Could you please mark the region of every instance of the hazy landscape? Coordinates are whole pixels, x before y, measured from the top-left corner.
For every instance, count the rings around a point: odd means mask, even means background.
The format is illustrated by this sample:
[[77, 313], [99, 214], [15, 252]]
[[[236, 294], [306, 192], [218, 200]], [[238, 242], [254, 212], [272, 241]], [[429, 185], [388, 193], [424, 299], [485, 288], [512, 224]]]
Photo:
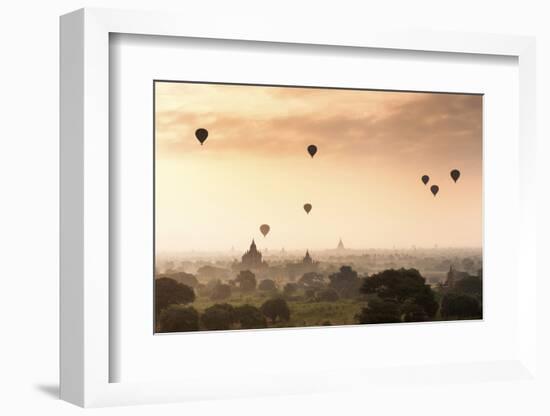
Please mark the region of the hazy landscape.
[[[481, 249], [468, 248], [445, 248], [388, 250], [351, 250], [346, 248], [326, 250], [310, 253], [311, 263], [300, 252], [269, 251], [263, 259], [265, 266], [250, 272], [233, 250], [217, 253], [185, 253], [162, 256], [158, 259], [157, 278], [168, 278], [193, 288], [194, 297], [189, 303], [202, 318], [194, 329], [206, 330], [279, 327], [336, 325], [462, 319], [479, 319], [482, 315]], [[189, 329], [177, 325], [177, 318], [171, 327], [166, 311], [158, 325], [158, 331], [177, 331]], [[456, 301], [456, 296], [466, 296], [475, 300], [472, 304], [463, 305]], [[271, 312], [268, 303], [273, 300], [278, 300]], [[381, 281], [369, 286], [369, 279]]]
[[478, 95], [258, 86], [175, 82], [155, 82], [155, 300], [156, 332], [175, 332], [457, 320], [482, 318], [482, 98]]

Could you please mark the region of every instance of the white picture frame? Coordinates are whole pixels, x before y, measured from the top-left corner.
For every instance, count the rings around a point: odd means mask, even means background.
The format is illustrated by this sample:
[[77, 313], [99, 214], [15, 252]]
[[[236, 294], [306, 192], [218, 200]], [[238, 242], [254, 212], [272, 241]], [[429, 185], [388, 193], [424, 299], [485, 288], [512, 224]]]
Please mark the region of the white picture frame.
[[436, 366], [419, 364], [417, 371], [421, 380], [434, 380], [439, 372], [447, 372], [463, 382], [480, 382], [470, 373], [480, 371], [502, 375], [505, 380], [537, 380], [536, 350], [537, 346], [536, 293], [537, 274], [536, 263], [535, 135], [535, 40], [529, 37], [479, 34], [378, 31], [358, 28], [336, 33], [313, 27], [306, 32], [297, 28], [281, 28], [276, 23], [254, 21], [236, 26], [220, 17], [215, 23], [205, 27], [191, 16], [158, 13], [93, 9], [83, 9], [61, 17], [61, 350], [61, 398], [82, 407], [178, 401], [216, 397], [245, 397], [266, 394], [321, 392], [348, 388], [341, 383], [342, 377], [349, 377], [350, 383], [372, 385], [375, 380], [395, 378], [395, 369], [382, 368], [368, 374], [347, 370], [332, 370], [324, 382], [304, 383], [305, 379], [283, 372], [263, 381], [240, 380], [224, 391], [207, 379], [194, 379], [193, 383], [162, 381], [138, 383], [110, 382], [110, 365], [117, 358], [110, 349], [110, 291], [109, 276], [112, 265], [109, 254], [110, 226], [110, 201], [109, 106], [109, 36], [114, 33], [235, 40], [343, 47], [375, 48], [460, 54], [504, 55], [518, 58], [519, 70], [519, 117], [520, 155], [519, 200], [520, 208], [518, 270], [523, 270], [525, 283], [517, 293], [518, 317], [521, 323], [517, 358], [504, 361], [455, 364], [451, 362]]

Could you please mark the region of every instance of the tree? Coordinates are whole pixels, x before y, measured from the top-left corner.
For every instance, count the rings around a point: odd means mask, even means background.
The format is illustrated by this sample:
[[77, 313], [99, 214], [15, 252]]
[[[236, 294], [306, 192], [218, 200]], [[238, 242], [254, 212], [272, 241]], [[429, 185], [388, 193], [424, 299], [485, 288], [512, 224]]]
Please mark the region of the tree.
[[338, 293], [335, 289], [328, 288], [317, 293], [317, 299], [320, 301], [333, 302], [338, 301], [339, 297]]
[[298, 289], [298, 285], [295, 283], [288, 283], [284, 286], [283, 290], [283, 294], [286, 296], [291, 296], [296, 293]]
[[186, 285], [194, 289], [199, 283], [196, 277], [192, 274], [184, 272], [176, 272], [174, 273], [161, 275], [161, 277], [167, 277], [172, 279], [178, 282]]
[[237, 283], [239, 288], [243, 292], [251, 292], [255, 290], [257, 282], [255, 276], [252, 272], [248, 270], [244, 270], [239, 273], [234, 282]]
[[230, 276], [230, 271], [226, 269], [209, 265], [205, 265], [200, 267], [197, 271], [197, 275], [201, 281], [228, 279]]
[[173, 304], [185, 304], [193, 302], [195, 299], [195, 294], [192, 288], [186, 285], [179, 283], [172, 279], [168, 278], [158, 278], [155, 282], [155, 308], [157, 317], [163, 309]]
[[434, 318], [439, 308], [439, 305], [435, 298], [435, 294], [429, 285], [424, 285], [417, 293], [414, 297], [412, 301], [423, 308], [426, 314], [430, 318]]
[[210, 296], [211, 292], [211, 288], [205, 284], [199, 282], [199, 283], [195, 289], [196, 292], [198, 296], [203, 297], [205, 297]]
[[162, 310], [160, 314], [159, 321], [160, 332], [176, 332], [197, 331], [199, 328], [199, 315], [196, 309], [192, 307], [188, 307], [177, 305], [170, 305]]
[[439, 306], [435, 299], [435, 295], [430, 286], [426, 284], [425, 280], [416, 269], [406, 269], [402, 268], [397, 270], [393, 269], [389, 269], [371, 276], [364, 279], [359, 292], [366, 294], [375, 294], [383, 300], [394, 300], [400, 307], [405, 305], [405, 301], [409, 305], [413, 303], [423, 308], [425, 313], [430, 318], [434, 318]]
[[325, 285], [324, 279], [322, 274], [314, 272], [309, 272], [304, 274], [299, 280], [298, 284], [305, 289], [322, 289]]
[[404, 322], [420, 322], [427, 321], [429, 318], [425, 310], [419, 305], [413, 301], [407, 300], [404, 304], [401, 309], [401, 317]]
[[235, 315], [235, 321], [240, 323], [241, 328], [246, 329], [252, 329], [263, 328], [267, 327], [266, 320], [260, 309], [251, 305], [245, 304], [246, 305], [239, 306], [234, 309]]
[[205, 309], [204, 313], [201, 316], [201, 322], [204, 327], [209, 330], [228, 330], [235, 321], [235, 314], [233, 306], [229, 304], [225, 303], [223, 304], [216, 304], [210, 307]]
[[368, 301], [367, 307], [363, 308], [360, 314], [356, 316], [360, 324], [389, 323], [394, 323], [401, 322], [400, 309], [398, 303], [394, 300], [389, 299], [385, 300], [382, 300], [378, 298], [374, 298]]
[[474, 298], [466, 295], [453, 293], [448, 293], [443, 298], [441, 304], [441, 316], [445, 319], [481, 319], [482, 315], [480, 303]]
[[202, 297], [210, 297], [212, 294], [215, 288], [223, 282], [217, 279], [213, 279], [208, 281], [206, 282], [208, 283], [204, 284], [199, 282], [199, 283], [196, 288], [197, 293]]
[[314, 298], [316, 293], [317, 292], [313, 289], [307, 289], [304, 291], [304, 295], [306, 299], [310, 300]]
[[276, 289], [276, 285], [274, 281], [270, 279], [266, 279], [259, 282], [258, 289], [262, 291], [275, 291]]
[[454, 291], [471, 296], [475, 298], [480, 302], [482, 298], [482, 281], [480, 277], [474, 276], [469, 276], [464, 278], [457, 281], [454, 287]]
[[224, 300], [229, 298], [231, 295], [231, 286], [227, 284], [224, 284], [220, 282], [217, 282], [217, 283], [212, 289], [210, 293], [210, 299], [216, 301]]
[[290, 318], [290, 311], [287, 303], [284, 299], [278, 298], [270, 299], [263, 303], [260, 309], [261, 309], [262, 313], [274, 323], [278, 320], [284, 321], [288, 321]]
[[337, 291], [341, 297], [354, 297], [359, 294], [360, 280], [356, 271], [355, 271], [349, 266], [342, 266], [339, 272], [329, 275], [329, 287]]

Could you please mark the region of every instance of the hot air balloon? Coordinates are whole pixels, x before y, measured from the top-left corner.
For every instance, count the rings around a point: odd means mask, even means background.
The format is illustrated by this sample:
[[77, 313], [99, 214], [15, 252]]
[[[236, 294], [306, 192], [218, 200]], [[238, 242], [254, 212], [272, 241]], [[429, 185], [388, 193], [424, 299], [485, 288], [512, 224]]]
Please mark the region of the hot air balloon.
[[311, 212], [312, 207], [313, 206], [309, 203], [305, 203], [303, 207], [306, 213], [309, 214], [310, 210]]
[[453, 169], [450, 173], [451, 178], [453, 179], [455, 183], [456, 183], [460, 176], [460, 171], [456, 169]]
[[202, 146], [204, 142], [207, 138], [208, 136], [208, 132], [207, 130], [203, 128], [200, 128], [195, 131], [195, 135], [198, 140]]
[[428, 175], [423, 175], [421, 178], [422, 181], [425, 186], [429, 181], [429, 179], [430, 179]]
[[432, 185], [430, 188], [431, 191], [434, 196], [434, 198], [437, 194], [439, 190], [439, 187], [436, 185]]
[[270, 226], [266, 224], [262, 224], [260, 227], [260, 230], [264, 237], [268, 234], [270, 230]]
[[313, 145], [309, 145], [307, 148], [307, 150], [311, 157], [313, 158], [313, 157], [317, 152], [317, 146]]

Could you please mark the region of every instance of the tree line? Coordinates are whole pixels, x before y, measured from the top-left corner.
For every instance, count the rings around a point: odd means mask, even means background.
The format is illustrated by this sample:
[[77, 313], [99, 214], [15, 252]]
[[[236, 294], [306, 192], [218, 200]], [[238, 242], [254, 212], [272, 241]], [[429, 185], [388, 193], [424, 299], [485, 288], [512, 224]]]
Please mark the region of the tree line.
[[[412, 322], [437, 320], [478, 319], [482, 318], [482, 287], [481, 276], [468, 276], [458, 281], [452, 288], [441, 287], [433, 289], [417, 269], [390, 269], [368, 276], [361, 276], [349, 266], [344, 266], [326, 278], [320, 273], [312, 272], [306, 273], [296, 282], [288, 282], [280, 289], [273, 280], [267, 279], [257, 282], [255, 274], [248, 270], [241, 271], [235, 279], [223, 282], [217, 279], [202, 285], [192, 274], [182, 272], [159, 276], [155, 284], [155, 306], [157, 329], [161, 332], [179, 332], [184, 331], [263, 328], [290, 321], [291, 311], [288, 302], [303, 300], [314, 302], [336, 302], [341, 299], [353, 299], [363, 304], [360, 312], [354, 318], [357, 324]], [[265, 294], [270, 297], [258, 307], [248, 304], [234, 306], [226, 302], [234, 292], [249, 294], [257, 292]], [[191, 305], [195, 300], [197, 294], [218, 303], [206, 308], [201, 314]]]
[[211, 330], [226, 330], [232, 328], [241, 328], [252, 329], [268, 327], [268, 321], [272, 324], [288, 321], [290, 317], [290, 310], [286, 301], [281, 298], [273, 298], [265, 301], [260, 308], [247, 304], [236, 306], [227, 303], [215, 304], [205, 309], [201, 315], [193, 306], [186, 306], [196, 299], [194, 289], [171, 278], [163, 277], [156, 279], [155, 283], [157, 327], [162, 332], [173, 332], [196, 331], [200, 329]]

